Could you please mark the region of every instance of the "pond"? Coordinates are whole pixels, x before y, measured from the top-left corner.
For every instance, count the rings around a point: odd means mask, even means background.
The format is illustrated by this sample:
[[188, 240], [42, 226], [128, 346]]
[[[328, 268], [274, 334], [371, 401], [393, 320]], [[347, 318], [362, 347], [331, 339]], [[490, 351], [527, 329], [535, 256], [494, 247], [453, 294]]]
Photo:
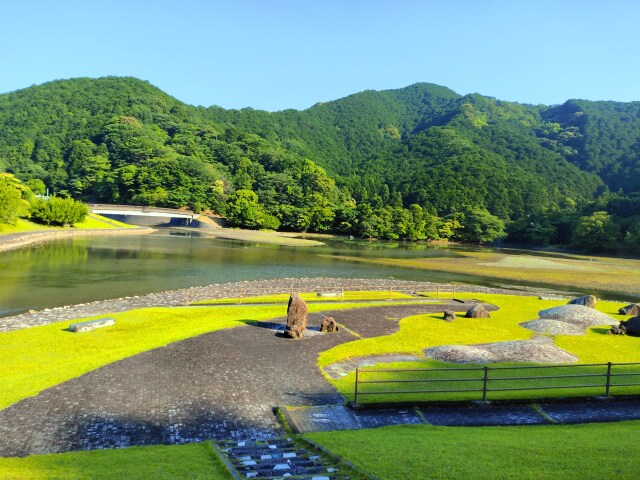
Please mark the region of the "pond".
[[390, 278], [447, 283], [469, 283], [490, 286], [502, 286], [503, 282], [478, 275], [467, 275], [362, 263], [345, 260], [339, 257], [371, 257], [400, 258], [455, 257], [459, 249], [422, 244], [332, 240], [319, 247], [286, 247], [216, 239], [167, 229], [151, 235], [135, 236], [80, 237], [49, 242], [0, 254], [0, 317], [26, 311], [175, 289], [233, 281], [278, 278], [324, 277], [359, 278]]

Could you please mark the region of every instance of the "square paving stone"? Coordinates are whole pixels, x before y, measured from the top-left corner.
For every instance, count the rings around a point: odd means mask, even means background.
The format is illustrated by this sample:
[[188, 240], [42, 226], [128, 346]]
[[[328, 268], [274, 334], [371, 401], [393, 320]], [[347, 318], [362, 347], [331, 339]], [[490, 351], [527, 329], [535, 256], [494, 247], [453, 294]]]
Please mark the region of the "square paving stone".
[[445, 406], [423, 407], [420, 410], [427, 422], [433, 425], [452, 426], [482, 426], [505, 425], [525, 425], [544, 424], [548, 423], [546, 420], [528, 405], [490, 405], [454, 406]]
[[540, 407], [549, 417], [558, 422], [567, 424], [574, 423], [608, 422], [615, 421], [623, 421], [640, 419], [640, 400], [602, 400], [600, 401], [561, 403], [541, 403]]

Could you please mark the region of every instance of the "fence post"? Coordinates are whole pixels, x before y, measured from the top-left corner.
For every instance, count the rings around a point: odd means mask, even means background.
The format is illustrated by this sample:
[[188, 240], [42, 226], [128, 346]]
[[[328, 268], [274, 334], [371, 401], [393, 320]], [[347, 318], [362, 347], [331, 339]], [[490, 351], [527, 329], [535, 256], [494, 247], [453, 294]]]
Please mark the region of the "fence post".
[[453, 286], [452, 295], [452, 299], [455, 299], [455, 285]]
[[436, 298], [439, 299], [440, 297], [440, 287], [441, 286], [437, 285], [437, 289], [436, 296], [437, 294]]
[[606, 381], [605, 396], [608, 397], [610, 396], [611, 376], [612, 363], [608, 361], [607, 366], [607, 372]]
[[341, 299], [344, 299], [344, 287], [345, 286], [341, 287]]
[[482, 401], [485, 402], [487, 401], [487, 390], [488, 376], [489, 368], [486, 366], [484, 366], [483, 388], [483, 396]]
[[354, 403], [354, 407], [358, 405], [358, 388], [359, 376], [360, 368], [356, 368], [355, 385]]
[[185, 290], [185, 305], [189, 305], [189, 290], [187, 287]]

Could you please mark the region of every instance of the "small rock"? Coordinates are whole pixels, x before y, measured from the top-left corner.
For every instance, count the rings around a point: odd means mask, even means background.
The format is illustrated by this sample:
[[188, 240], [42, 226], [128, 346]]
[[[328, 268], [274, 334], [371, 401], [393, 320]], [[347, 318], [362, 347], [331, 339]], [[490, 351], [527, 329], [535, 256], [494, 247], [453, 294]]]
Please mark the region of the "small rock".
[[339, 331], [339, 326], [338, 324], [333, 317], [324, 317], [321, 324], [321, 332], [335, 332]]
[[625, 335], [626, 333], [626, 323], [625, 321], [621, 321], [619, 325], [615, 326], [612, 326], [608, 333], [610, 334], [619, 335]]
[[491, 318], [489, 313], [482, 304], [475, 304], [466, 312], [465, 317], [468, 318]]
[[640, 305], [636, 304], [630, 304], [626, 306], [619, 309], [619, 314], [624, 315], [629, 315], [640, 316]]
[[572, 305], [581, 305], [586, 306], [591, 308], [595, 308], [596, 302], [597, 300], [595, 296], [591, 295], [585, 295], [587, 296], [583, 296], [575, 298], [569, 301], [567, 304]]
[[450, 310], [446, 310], [442, 313], [444, 313], [443, 318], [443, 320], [450, 322], [451, 322], [456, 319], [456, 313]]

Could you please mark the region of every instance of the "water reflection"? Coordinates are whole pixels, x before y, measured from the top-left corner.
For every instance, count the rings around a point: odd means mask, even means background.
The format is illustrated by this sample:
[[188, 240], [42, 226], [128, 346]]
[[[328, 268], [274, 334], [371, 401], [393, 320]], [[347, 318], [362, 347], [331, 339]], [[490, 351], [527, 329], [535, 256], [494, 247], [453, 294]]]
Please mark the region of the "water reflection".
[[371, 242], [345, 239], [328, 241], [326, 246], [297, 248], [215, 239], [194, 234], [182, 234], [166, 230], [156, 235], [112, 237], [72, 238], [2, 253], [0, 259], [0, 315], [8, 315], [16, 312], [154, 292], [222, 282], [276, 278], [322, 277], [361, 278], [393, 278], [444, 283], [459, 282], [498, 286], [499, 282], [478, 276], [437, 272], [345, 261], [333, 256], [384, 257], [394, 258], [453, 257], [468, 249], [455, 249], [432, 245], [397, 242]]

